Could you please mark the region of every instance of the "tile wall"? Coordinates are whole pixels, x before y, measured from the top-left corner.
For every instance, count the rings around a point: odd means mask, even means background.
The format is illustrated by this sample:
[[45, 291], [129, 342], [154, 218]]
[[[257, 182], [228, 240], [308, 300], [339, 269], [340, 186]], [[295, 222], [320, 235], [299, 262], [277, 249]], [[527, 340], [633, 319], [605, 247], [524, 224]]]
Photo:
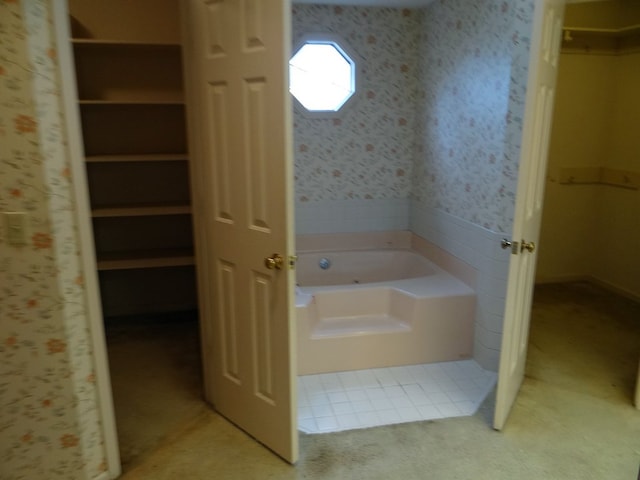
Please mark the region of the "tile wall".
[[413, 213], [410, 229], [415, 234], [436, 245], [476, 269], [476, 287], [477, 302], [474, 344], [474, 358], [483, 368], [495, 371], [498, 369], [502, 334], [502, 327], [510, 256], [509, 251], [501, 249], [500, 242], [504, 235], [486, 229], [472, 223], [436, 209], [427, 208], [418, 204], [412, 207]]
[[397, 199], [378, 199], [364, 200], [360, 199], [348, 200], [322, 200], [311, 202], [297, 203], [295, 210], [295, 216], [296, 234], [317, 234], [337, 232], [351, 233], [358, 232], [402, 230], [408, 230], [409, 222], [410, 202], [408, 198], [399, 198]]

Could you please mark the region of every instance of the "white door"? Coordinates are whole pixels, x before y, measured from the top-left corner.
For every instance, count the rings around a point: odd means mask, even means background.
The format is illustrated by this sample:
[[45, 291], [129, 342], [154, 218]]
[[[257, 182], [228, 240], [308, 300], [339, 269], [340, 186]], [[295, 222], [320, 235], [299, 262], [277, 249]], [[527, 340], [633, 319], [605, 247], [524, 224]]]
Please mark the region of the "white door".
[[500, 362], [494, 424], [494, 428], [499, 430], [503, 428], [516, 397], [524, 377], [536, 259], [536, 246], [539, 236], [548, 149], [563, 22], [564, 0], [541, 0], [536, 2], [531, 48], [531, 53], [518, 184], [514, 220]]
[[290, 6], [288, 0], [190, 0], [184, 4], [185, 67], [190, 114], [189, 121], [197, 244], [200, 281], [204, 282], [201, 318], [206, 396], [217, 411], [289, 462], [294, 463], [298, 455], [296, 415], [296, 370], [294, 340], [294, 275], [288, 262], [294, 252], [292, 220], [292, 121], [287, 75], [290, 39]]

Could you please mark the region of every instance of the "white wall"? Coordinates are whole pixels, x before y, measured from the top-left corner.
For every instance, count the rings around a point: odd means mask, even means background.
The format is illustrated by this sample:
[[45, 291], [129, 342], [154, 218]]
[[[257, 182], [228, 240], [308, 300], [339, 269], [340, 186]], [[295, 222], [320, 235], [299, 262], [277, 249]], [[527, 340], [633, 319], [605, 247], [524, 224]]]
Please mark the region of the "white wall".
[[[594, 256], [595, 261], [593, 275], [598, 280], [640, 299], [640, 198], [640, 190], [633, 190], [611, 187], [601, 187], [602, 191], [597, 229], [599, 235], [598, 248]], [[613, 89], [615, 93], [615, 108], [612, 116], [611, 155], [606, 158], [607, 166], [640, 174], [640, 137], [639, 133], [640, 119], [640, 53], [617, 56], [616, 77]]]
[[[640, 191], [602, 184], [563, 184], [559, 182], [565, 167], [604, 167], [640, 173], [640, 138], [636, 132], [640, 121], [640, 53], [623, 52], [617, 55], [607, 52], [596, 54], [563, 53], [561, 57], [557, 96], [549, 158], [549, 170], [541, 235], [537, 274], [538, 282], [545, 282], [589, 278], [636, 298], [640, 298], [640, 255], [633, 246], [640, 245]], [[578, 178], [582, 172], [588, 178], [589, 170], [576, 170]]]
[[562, 167], [597, 167], [602, 165], [609, 154], [609, 142], [614, 104], [615, 56], [574, 54], [561, 54], [557, 85], [557, 93], [549, 151], [548, 172], [537, 271], [538, 281], [567, 280], [590, 275], [597, 243], [597, 206], [600, 202], [601, 187], [591, 184], [559, 185]]

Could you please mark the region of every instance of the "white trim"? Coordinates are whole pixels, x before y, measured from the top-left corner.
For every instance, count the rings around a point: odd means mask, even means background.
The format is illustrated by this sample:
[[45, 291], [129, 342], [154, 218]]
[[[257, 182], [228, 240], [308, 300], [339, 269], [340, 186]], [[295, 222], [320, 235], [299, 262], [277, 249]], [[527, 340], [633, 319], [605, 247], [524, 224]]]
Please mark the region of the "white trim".
[[94, 478], [98, 480], [105, 478], [117, 478], [121, 473], [121, 469], [110, 378], [107, 356], [105, 337], [94, 247], [93, 234], [90, 224], [90, 213], [88, 187], [84, 163], [84, 155], [77, 101], [77, 90], [75, 81], [73, 53], [71, 47], [68, 8], [66, 2], [53, 2], [53, 24], [56, 40], [61, 82], [61, 104], [63, 109], [69, 155], [75, 206], [74, 214], [78, 231], [80, 251], [80, 260], [83, 271], [87, 317], [91, 340], [91, 348], [96, 378], [96, 385], [98, 397], [98, 409], [102, 426], [103, 440], [108, 471]]
[[205, 101], [199, 96], [198, 81], [202, 76], [198, 59], [201, 53], [193, 35], [189, 33], [196, 25], [190, 25], [190, 2], [185, 1], [180, 3], [180, 20], [181, 30], [184, 86], [191, 189], [192, 222], [195, 247], [194, 251], [197, 277], [197, 284], [200, 340], [202, 356], [201, 360], [204, 394], [205, 400], [211, 404], [213, 403], [213, 393], [209, 379], [213, 376], [212, 372], [215, 364], [214, 348], [212, 344], [211, 319], [213, 315], [213, 306], [211, 302], [213, 287], [210, 272], [209, 252], [206, 246], [211, 244], [208, 224], [209, 212], [208, 192], [204, 184], [206, 177], [206, 156], [203, 144], [202, 122], [200, 117], [203, 113]]
[[614, 284], [608, 281], [600, 279], [594, 275], [586, 274], [584, 275], [567, 275], [545, 276], [536, 278], [535, 285], [541, 285], [559, 283], [586, 282], [597, 286], [605, 290], [635, 302], [640, 303], [640, 294]]

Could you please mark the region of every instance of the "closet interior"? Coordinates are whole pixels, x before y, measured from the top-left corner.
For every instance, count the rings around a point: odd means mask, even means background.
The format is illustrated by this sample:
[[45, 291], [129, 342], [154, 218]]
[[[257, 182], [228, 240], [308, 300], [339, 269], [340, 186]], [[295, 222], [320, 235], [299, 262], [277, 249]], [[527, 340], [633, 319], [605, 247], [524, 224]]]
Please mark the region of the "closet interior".
[[172, 0], [140, 0], [132, 1], [69, 0], [69, 6], [78, 95], [94, 236], [103, 310], [106, 319], [135, 315], [156, 315], [194, 312], [197, 307], [189, 178], [189, 159], [187, 148], [178, 1]]

